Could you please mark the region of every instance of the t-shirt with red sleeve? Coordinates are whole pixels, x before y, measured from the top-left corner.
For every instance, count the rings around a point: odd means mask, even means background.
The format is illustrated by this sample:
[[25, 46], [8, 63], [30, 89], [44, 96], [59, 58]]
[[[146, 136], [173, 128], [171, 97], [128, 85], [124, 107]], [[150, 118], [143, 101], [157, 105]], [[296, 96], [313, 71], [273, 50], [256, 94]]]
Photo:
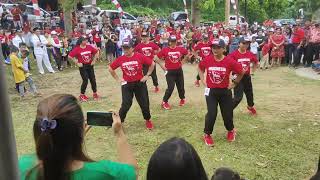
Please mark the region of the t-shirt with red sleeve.
[[206, 83], [208, 88], [227, 88], [229, 87], [230, 75], [231, 72], [235, 72], [237, 74], [241, 74], [243, 70], [242, 69], [241, 65], [229, 57], [228, 56], [224, 57], [224, 59], [220, 61], [216, 61], [215, 57], [212, 55], [208, 55], [204, 60], [200, 62], [198, 66], [202, 71], [206, 71], [207, 72]]
[[292, 43], [295, 44], [299, 44], [304, 38], [304, 31], [300, 28], [298, 29], [296, 29], [298, 30], [293, 32]]
[[195, 51], [199, 51], [199, 56], [203, 59], [208, 56], [212, 54], [211, 47], [211, 43], [209, 42], [207, 43], [201, 42], [197, 44], [194, 48]]
[[250, 63], [252, 63], [257, 64], [258, 62], [257, 58], [255, 57], [257, 56], [252, 53], [253, 52], [247, 51], [244, 53], [240, 53], [239, 50], [237, 50], [228, 55], [230, 56], [229, 57], [233, 59], [242, 65], [242, 67], [245, 72], [245, 74], [250, 74]]
[[155, 51], [158, 51], [160, 49], [158, 45], [157, 46], [154, 42], [150, 42], [146, 44], [144, 43], [140, 43], [135, 47], [134, 51], [140, 53], [149, 58], [152, 60], [153, 60], [155, 53]]
[[136, 53], [136, 52], [130, 57], [128, 57], [124, 55], [119, 57], [110, 65], [111, 69], [115, 70], [116, 69], [120, 66], [123, 73], [123, 79], [128, 82], [134, 82], [139, 81], [144, 77], [142, 68], [144, 64], [145, 65], [149, 66], [151, 65], [153, 61], [145, 56], [139, 53]]
[[81, 48], [80, 46], [76, 46], [69, 54], [69, 56], [73, 58], [77, 58], [78, 62], [78, 63], [87, 64], [91, 64], [93, 60], [93, 56], [97, 53], [98, 50], [92, 46], [87, 44], [85, 48]]
[[184, 49], [186, 48], [176, 46], [175, 48], [167, 47], [163, 48], [157, 55], [161, 60], [163, 58], [165, 61], [165, 67], [169, 70], [174, 70], [179, 69], [182, 67], [182, 63], [181, 63], [183, 56], [187, 55], [188, 53], [187, 49]]

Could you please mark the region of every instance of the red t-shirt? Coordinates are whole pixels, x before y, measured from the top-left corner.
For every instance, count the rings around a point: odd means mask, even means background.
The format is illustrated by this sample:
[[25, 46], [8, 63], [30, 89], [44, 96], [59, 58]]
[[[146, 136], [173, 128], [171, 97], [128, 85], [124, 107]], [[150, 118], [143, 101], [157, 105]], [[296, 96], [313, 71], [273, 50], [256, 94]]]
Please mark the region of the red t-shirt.
[[81, 37], [81, 33], [79, 32], [73, 32], [72, 35], [73, 38], [80, 38]]
[[0, 40], [2, 44], [3, 44], [7, 42], [7, 37], [4, 35], [0, 34]]
[[22, 13], [20, 9], [19, 8], [15, 8], [11, 10], [11, 14], [13, 15], [13, 20], [16, 21], [20, 21], [20, 16]]
[[250, 63], [252, 63], [257, 64], [258, 62], [257, 58], [255, 57], [257, 56], [252, 53], [253, 52], [247, 51], [244, 53], [243, 54], [238, 51], [240, 50], [237, 50], [228, 55], [233, 59], [242, 65], [243, 69], [245, 72], [245, 74], [250, 74]]
[[304, 31], [300, 28], [298, 29], [296, 29], [298, 30], [293, 32], [292, 43], [295, 44], [299, 44], [304, 38]]
[[124, 55], [117, 58], [110, 66], [113, 70], [117, 69], [120, 66], [123, 73], [123, 79], [128, 82], [132, 82], [139, 81], [144, 77], [142, 69], [143, 65], [145, 65], [149, 66], [152, 64], [152, 60], [143, 55], [139, 53], [134, 53], [132, 57], [128, 57]]
[[9, 35], [8, 36], [8, 40], [12, 41], [13, 39], [16, 35], [15, 34], [11, 34]]
[[195, 51], [199, 51], [199, 56], [203, 59], [208, 56], [212, 54], [211, 48], [211, 44], [210, 42], [206, 43], [201, 42], [197, 44], [194, 48]]
[[213, 55], [209, 55], [202, 61], [198, 65], [201, 70], [204, 71], [206, 70], [207, 73], [206, 82], [208, 88], [228, 88], [230, 79], [229, 80], [231, 71], [232, 72], [236, 72], [234, 73], [239, 74], [243, 72], [241, 65], [229, 57], [225, 57], [224, 59], [220, 61], [216, 61], [214, 56]]
[[87, 64], [91, 64], [92, 60], [93, 62], [93, 57], [97, 52], [98, 51], [97, 49], [90, 45], [86, 45], [86, 47], [85, 48], [81, 48], [80, 46], [75, 47], [69, 54], [69, 56], [73, 58], [76, 57], [78, 59], [78, 63]]
[[169, 70], [174, 70], [179, 69], [182, 67], [182, 63], [181, 63], [183, 56], [188, 54], [188, 50], [182, 47], [178, 47], [178, 46], [174, 48], [166, 47], [164, 48], [156, 55], [160, 58], [164, 58], [165, 62], [165, 67]]
[[97, 43], [100, 43], [101, 41], [101, 39], [99, 35], [97, 34], [96, 33], [93, 37], [93, 41]]
[[159, 46], [152, 42], [147, 43], [149, 44], [140, 43], [136, 46], [134, 50], [136, 50], [134, 51], [140, 53], [149, 58], [152, 60], [153, 60], [155, 54], [156, 53], [154, 52], [159, 50]]

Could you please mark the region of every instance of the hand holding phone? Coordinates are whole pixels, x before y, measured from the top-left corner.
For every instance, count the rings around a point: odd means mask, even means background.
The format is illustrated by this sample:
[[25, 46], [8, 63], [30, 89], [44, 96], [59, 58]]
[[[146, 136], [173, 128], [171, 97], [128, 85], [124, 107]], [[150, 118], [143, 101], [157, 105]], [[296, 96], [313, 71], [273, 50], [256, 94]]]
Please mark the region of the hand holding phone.
[[102, 112], [94, 111], [91, 111], [87, 112], [87, 124], [93, 126], [106, 126], [111, 127], [113, 124], [113, 112]]

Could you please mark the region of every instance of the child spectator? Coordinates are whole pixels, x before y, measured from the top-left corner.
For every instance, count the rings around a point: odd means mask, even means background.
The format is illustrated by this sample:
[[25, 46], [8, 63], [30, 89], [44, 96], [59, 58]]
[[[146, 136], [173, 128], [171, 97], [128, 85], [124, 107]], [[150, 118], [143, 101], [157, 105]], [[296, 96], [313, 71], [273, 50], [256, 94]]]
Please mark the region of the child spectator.
[[250, 44], [250, 50], [255, 56], [256, 54], [258, 61], [259, 59], [258, 51], [259, 45], [257, 41], [256, 43], [256, 37], [254, 36], [253, 35], [252, 40]]
[[11, 51], [10, 57], [12, 69], [13, 74], [15, 82], [18, 87], [19, 93], [21, 98], [24, 98], [25, 94], [24, 85], [24, 81], [26, 80], [25, 73], [27, 73], [27, 72], [23, 67], [22, 61], [18, 58], [19, 49], [17, 47], [13, 46], [10, 47], [10, 53]]
[[268, 69], [269, 65], [269, 54], [270, 46], [268, 43], [266, 44], [262, 47], [262, 58], [260, 62], [260, 69]]

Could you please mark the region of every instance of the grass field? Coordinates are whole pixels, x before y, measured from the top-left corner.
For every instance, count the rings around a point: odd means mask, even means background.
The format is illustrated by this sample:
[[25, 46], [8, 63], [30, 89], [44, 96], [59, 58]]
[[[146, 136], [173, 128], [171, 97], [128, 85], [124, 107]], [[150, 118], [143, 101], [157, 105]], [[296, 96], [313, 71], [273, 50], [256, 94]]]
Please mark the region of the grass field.
[[[184, 108], [178, 106], [179, 99], [176, 90], [170, 100], [173, 109], [169, 111], [162, 110], [160, 104], [166, 85], [162, 72], [158, 72], [161, 90], [160, 94], [149, 93], [152, 117], [155, 127], [151, 132], [146, 130], [140, 109], [135, 101], [128, 115], [124, 126], [130, 143], [132, 145], [140, 166], [139, 179], [145, 180], [148, 162], [150, 157], [159, 144], [167, 139], [175, 136], [184, 138], [194, 146], [201, 158], [209, 177], [213, 174], [214, 169], [223, 166], [228, 166], [241, 173], [241, 175], [249, 179], [273, 179], [294, 180], [307, 179], [314, 171], [319, 158], [320, 148], [320, 82], [297, 77], [293, 70], [284, 67], [267, 71], [258, 71], [253, 78], [253, 83], [256, 107], [259, 115], [253, 118], [246, 113], [246, 98], [235, 111], [234, 120], [238, 133], [236, 141], [232, 143], [228, 143], [225, 138], [225, 130], [219, 113], [213, 136], [214, 136], [216, 143], [214, 148], [206, 147], [200, 138], [203, 134], [204, 120], [206, 109], [203, 87], [197, 88], [193, 85], [195, 74], [195, 65], [184, 65], [187, 104]], [[19, 155], [26, 154], [34, 152], [34, 144], [32, 136], [32, 127], [35, 117], [37, 104], [41, 98], [34, 98], [30, 95], [25, 100], [20, 101], [18, 94], [14, 92], [12, 79], [8, 76], [9, 91], [13, 116], [16, 140]], [[107, 70], [107, 66], [100, 64], [96, 69], [98, 91], [103, 98], [98, 102], [82, 103], [83, 111], [94, 110], [106, 111], [111, 109], [116, 110], [120, 107], [121, 99], [120, 86], [112, 79]], [[57, 93], [68, 93], [78, 96], [81, 81], [78, 70], [70, 69], [56, 74], [48, 74], [44, 76], [34, 75], [34, 79], [40, 90], [46, 96]], [[86, 138], [86, 149], [90, 157], [96, 160], [105, 159], [117, 160], [115, 149], [114, 137], [110, 129], [94, 127], [90, 131]], [[89, 84], [87, 94], [93, 96]]]

